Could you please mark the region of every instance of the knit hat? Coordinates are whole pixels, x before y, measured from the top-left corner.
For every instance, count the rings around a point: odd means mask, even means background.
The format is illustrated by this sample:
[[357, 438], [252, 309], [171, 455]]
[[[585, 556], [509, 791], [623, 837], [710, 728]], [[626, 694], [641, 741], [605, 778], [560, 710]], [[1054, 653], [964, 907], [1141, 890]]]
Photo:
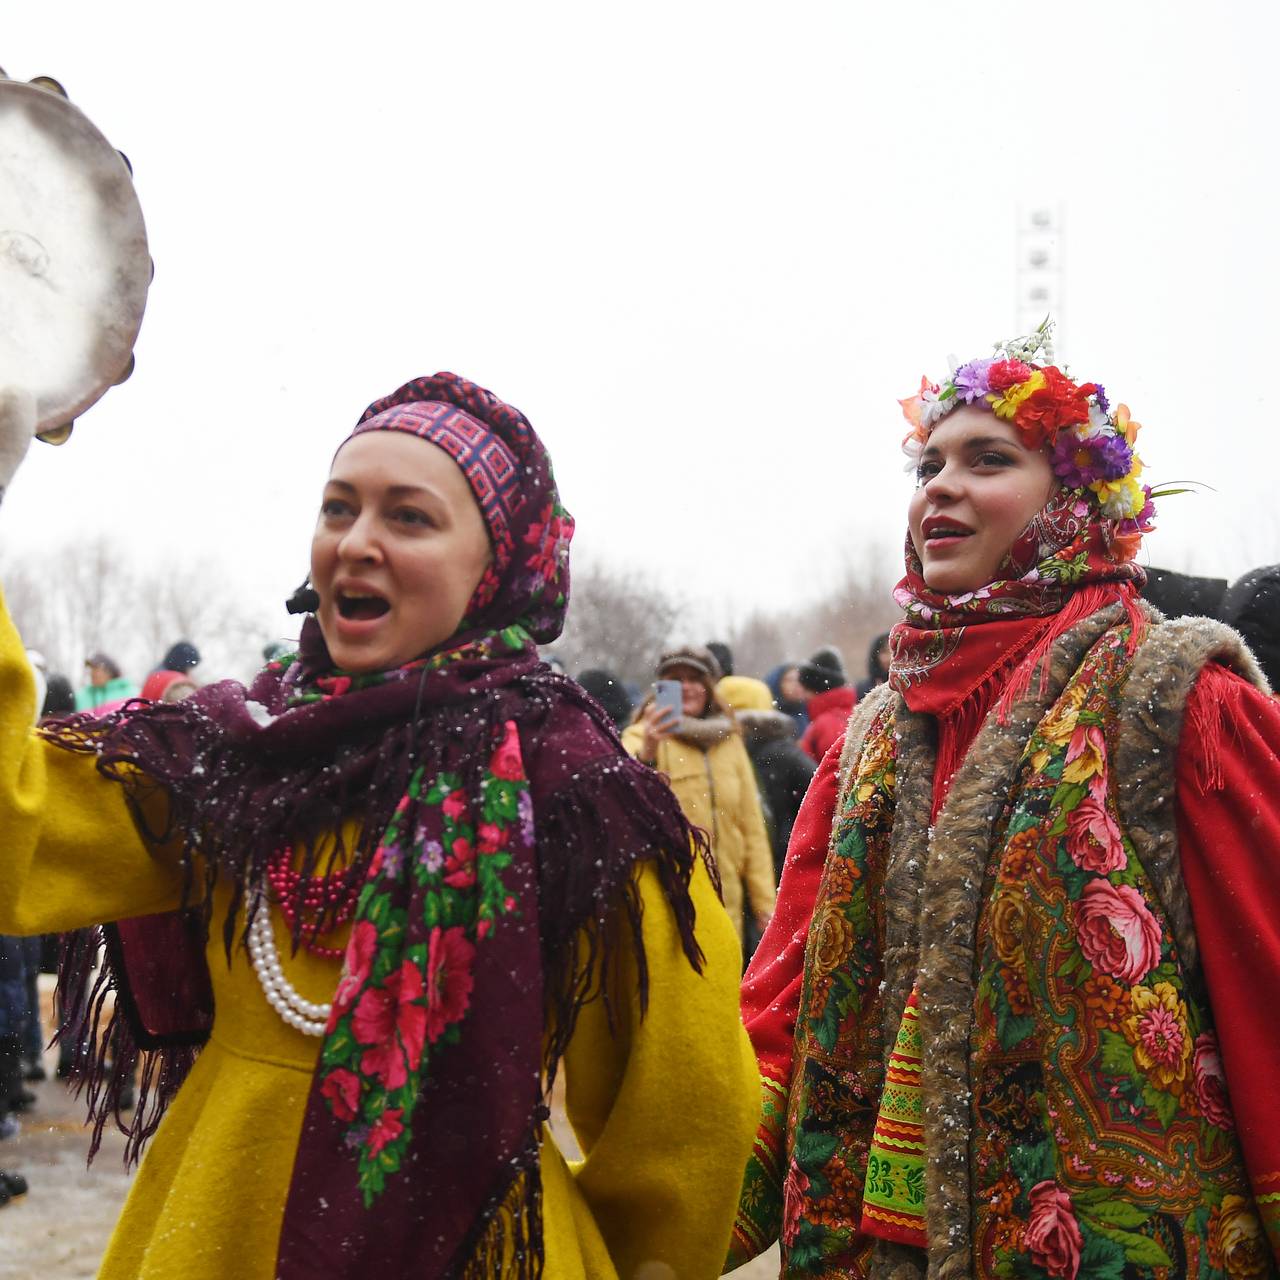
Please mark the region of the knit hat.
[[160, 665], [160, 669], [181, 673], [191, 670], [201, 662], [201, 656], [195, 645], [188, 641], [182, 640], [172, 645], [164, 657]]
[[656, 668], [658, 676], [662, 677], [670, 669], [677, 666], [686, 666], [695, 670], [713, 684], [722, 679], [723, 673], [717, 660], [710, 650], [703, 646], [687, 645], [670, 650], [663, 653]]
[[805, 662], [798, 665], [797, 670], [799, 682], [809, 693], [823, 693], [848, 684], [841, 654], [835, 646], [822, 646]]
[[608, 670], [592, 668], [582, 671], [577, 678], [578, 683], [601, 705], [617, 726], [625, 725], [630, 719], [634, 708], [631, 697], [618, 677]]
[[711, 641], [705, 646], [718, 663], [724, 677], [728, 677], [734, 675], [734, 665], [732, 652], [729, 646], [723, 642]]

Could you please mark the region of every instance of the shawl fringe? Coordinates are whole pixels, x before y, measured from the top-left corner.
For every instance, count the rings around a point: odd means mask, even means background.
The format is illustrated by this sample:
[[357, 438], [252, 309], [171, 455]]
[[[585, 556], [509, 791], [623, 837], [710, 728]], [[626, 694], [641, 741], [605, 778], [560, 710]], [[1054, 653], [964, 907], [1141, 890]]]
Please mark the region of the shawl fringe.
[[472, 1234], [461, 1250], [462, 1262], [456, 1272], [458, 1280], [487, 1280], [499, 1276], [509, 1276], [514, 1280], [539, 1280], [544, 1270], [544, 1243], [541, 1182], [539, 1160], [539, 1140], [542, 1128], [550, 1113], [544, 1105], [535, 1112], [532, 1130], [521, 1156], [515, 1161], [512, 1175], [480, 1214]]
[[[55, 1044], [74, 1033], [70, 1080], [75, 1096], [85, 1095], [91, 1135], [86, 1164], [91, 1164], [99, 1149], [108, 1122], [126, 1137], [124, 1156], [126, 1167], [136, 1165], [146, 1142], [154, 1135], [168, 1106], [187, 1077], [205, 1037], [198, 1033], [185, 1042], [156, 1042], [144, 1049], [138, 1041], [145, 1038], [128, 990], [126, 972], [113, 927], [109, 925], [72, 932], [64, 937], [57, 992], [64, 1008], [83, 1012], [58, 1030], [54, 1038]], [[137, 1070], [136, 1104], [130, 1116], [120, 1103]], [[94, 973], [99, 957], [107, 959]]]

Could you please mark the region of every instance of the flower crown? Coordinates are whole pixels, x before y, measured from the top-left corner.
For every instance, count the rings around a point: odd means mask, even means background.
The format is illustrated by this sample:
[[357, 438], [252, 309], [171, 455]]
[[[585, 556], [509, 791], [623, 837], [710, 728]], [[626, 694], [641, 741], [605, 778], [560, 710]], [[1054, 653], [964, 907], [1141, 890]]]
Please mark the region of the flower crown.
[[935, 424], [960, 405], [976, 403], [990, 407], [997, 417], [1013, 423], [1027, 449], [1049, 448], [1052, 469], [1063, 487], [1093, 501], [1103, 517], [1116, 521], [1116, 540], [1136, 548], [1140, 536], [1154, 528], [1154, 490], [1140, 482], [1144, 464], [1133, 449], [1140, 424], [1131, 418], [1127, 406], [1118, 403], [1113, 412], [1101, 384], [1076, 382], [1052, 362], [1052, 321], [1047, 318], [1031, 335], [997, 344], [993, 357], [974, 359], [953, 368], [951, 378], [940, 386], [923, 376], [918, 393], [899, 402], [912, 429], [902, 444], [908, 455], [917, 458]]

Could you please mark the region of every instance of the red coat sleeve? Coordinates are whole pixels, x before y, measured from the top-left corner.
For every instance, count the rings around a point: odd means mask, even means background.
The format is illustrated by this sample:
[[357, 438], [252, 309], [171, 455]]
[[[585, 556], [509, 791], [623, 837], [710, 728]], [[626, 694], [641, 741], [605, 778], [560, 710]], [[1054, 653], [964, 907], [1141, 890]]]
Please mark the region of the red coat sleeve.
[[804, 950], [825, 860], [837, 799], [839, 762], [845, 739], [842, 733], [821, 761], [798, 812], [788, 846], [775, 911], [744, 978], [741, 993], [742, 1015], [763, 1072], [784, 1086], [789, 1085], [795, 1025], [803, 977]]
[[[1202, 673], [1189, 699], [1177, 764], [1177, 825], [1182, 869], [1189, 895], [1234, 1120], [1259, 1210], [1275, 1253], [1280, 1260], [1280, 1125], [1276, 1124], [1275, 1096], [1280, 1087], [1280, 851], [1280, 703], [1224, 668], [1213, 664]], [[1204, 1067], [1214, 1066], [1197, 1053]]]

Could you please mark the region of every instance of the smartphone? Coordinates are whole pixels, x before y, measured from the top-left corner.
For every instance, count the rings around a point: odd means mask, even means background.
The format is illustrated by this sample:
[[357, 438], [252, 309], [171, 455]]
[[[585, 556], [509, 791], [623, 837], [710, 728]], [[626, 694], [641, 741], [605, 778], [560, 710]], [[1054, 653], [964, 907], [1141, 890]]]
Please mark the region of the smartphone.
[[674, 719], [679, 720], [683, 714], [683, 696], [681, 682], [672, 680], [657, 680], [653, 686], [656, 706], [660, 712], [667, 711], [674, 713]]

